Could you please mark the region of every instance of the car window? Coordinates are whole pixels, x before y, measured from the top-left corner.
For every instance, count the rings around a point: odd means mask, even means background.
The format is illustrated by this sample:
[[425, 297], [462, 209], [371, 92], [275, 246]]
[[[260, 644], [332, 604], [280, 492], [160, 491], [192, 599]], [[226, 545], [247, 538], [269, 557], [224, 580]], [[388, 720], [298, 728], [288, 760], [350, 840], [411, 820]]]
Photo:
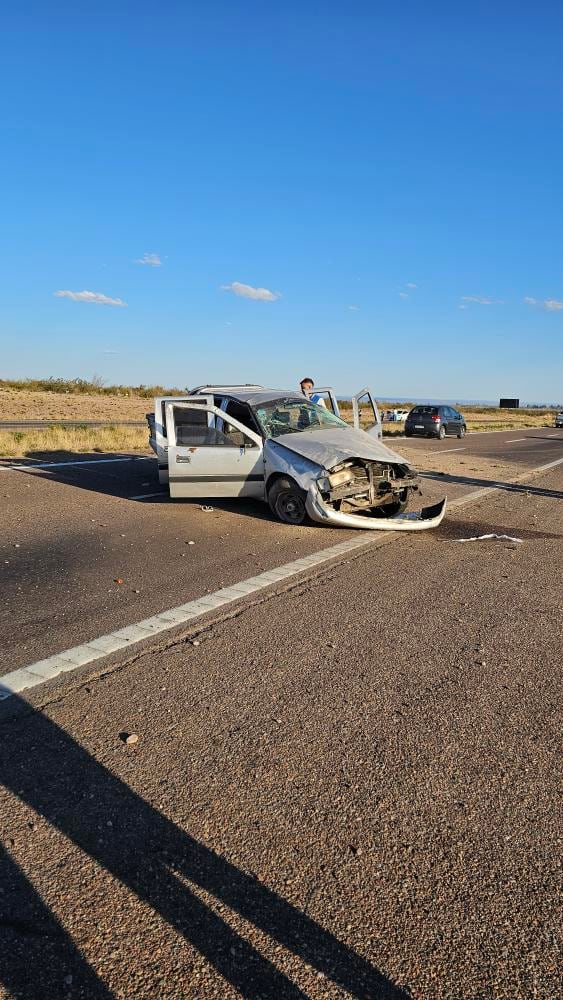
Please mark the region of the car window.
[[284, 398], [276, 399], [255, 408], [255, 414], [265, 437], [276, 438], [291, 433], [296, 433], [329, 428], [348, 428], [347, 424], [325, 407], [313, 403], [305, 397], [300, 398]]
[[433, 415], [438, 415], [438, 408], [434, 406], [430, 405], [416, 406], [411, 412], [412, 416]]
[[225, 412], [227, 416], [231, 416], [239, 422], [255, 432], [259, 434], [259, 429], [254, 416], [249, 406], [236, 400], [229, 400], [225, 408]]
[[176, 428], [176, 442], [179, 447], [257, 447], [255, 442], [233, 425], [228, 423], [226, 418], [223, 422], [223, 429], [219, 430], [216, 425], [216, 418], [212, 414], [210, 423], [208, 423], [208, 412], [204, 410], [200, 411], [189, 409], [177, 408], [173, 409]]

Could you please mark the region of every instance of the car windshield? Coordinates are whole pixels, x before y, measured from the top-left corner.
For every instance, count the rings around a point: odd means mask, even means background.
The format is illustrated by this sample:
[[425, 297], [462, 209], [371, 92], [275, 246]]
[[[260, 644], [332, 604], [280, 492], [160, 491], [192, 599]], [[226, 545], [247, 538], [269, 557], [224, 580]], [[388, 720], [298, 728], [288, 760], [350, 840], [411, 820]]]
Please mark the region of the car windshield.
[[305, 397], [299, 398], [280, 398], [256, 407], [254, 413], [266, 438], [276, 438], [286, 434], [338, 427], [343, 428], [349, 427], [346, 423], [323, 406], [314, 403]]

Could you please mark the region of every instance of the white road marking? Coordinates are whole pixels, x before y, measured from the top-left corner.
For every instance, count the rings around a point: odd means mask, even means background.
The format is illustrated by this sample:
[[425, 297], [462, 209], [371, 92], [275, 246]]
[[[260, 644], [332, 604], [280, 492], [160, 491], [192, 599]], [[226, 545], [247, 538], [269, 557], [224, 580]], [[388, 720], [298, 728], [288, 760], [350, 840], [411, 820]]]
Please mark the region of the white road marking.
[[546, 435], [549, 437], [559, 437], [558, 433], [553, 433]]
[[[182, 605], [166, 610], [161, 613], [8, 673], [0, 678], [0, 701], [84, 665], [106, 657], [110, 653], [121, 651], [160, 633], [165, 632], [242, 598], [325, 563], [332, 559], [371, 545], [378, 540], [380, 545], [392, 540], [396, 534], [389, 532], [384, 538], [362, 535], [265, 572]], [[451, 502], [448, 508], [457, 509], [477, 499], [496, 492], [497, 486], [490, 486], [473, 492]], [[563, 464], [563, 457], [522, 474], [513, 483]], [[498, 484], [504, 489], [507, 484]]]
[[5, 465], [1, 465], [0, 469], [11, 471], [27, 471], [31, 469], [44, 468], [57, 468], [67, 466], [73, 466], [97, 464], [124, 463], [122, 462], [136, 461], [153, 460], [152, 456], [125, 456], [121, 458], [84, 460], [74, 461], [36, 463], [27, 465], [23, 464], [10, 466]]
[[162, 496], [166, 496], [170, 495], [163, 491], [158, 492], [150, 493], [132, 496], [127, 499], [138, 500], [149, 498]]
[[440, 450], [440, 453], [444, 454], [445, 453], [451, 453], [466, 450], [464, 446], [459, 448]]
[[528, 440], [526, 438], [522, 438], [520, 439], [513, 439], [507, 440], [503, 443], [516, 443]]

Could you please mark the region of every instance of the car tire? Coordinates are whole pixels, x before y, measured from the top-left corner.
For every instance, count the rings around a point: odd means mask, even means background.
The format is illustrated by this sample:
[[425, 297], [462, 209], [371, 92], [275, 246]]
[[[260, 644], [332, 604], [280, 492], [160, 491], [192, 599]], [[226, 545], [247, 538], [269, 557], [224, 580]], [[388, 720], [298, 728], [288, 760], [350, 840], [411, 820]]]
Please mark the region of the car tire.
[[438, 435], [437, 435], [440, 440], [444, 439], [446, 435], [446, 430], [444, 425], [441, 425], [438, 432]]
[[405, 437], [409, 438], [413, 436], [413, 433], [414, 432], [405, 430]]
[[302, 489], [290, 477], [280, 477], [274, 481], [268, 492], [268, 501], [271, 511], [282, 523], [296, 525], [307, 523], [308, 517], [305, 504], [306, 492]]
[[463, 425], [460, 430], [460, 431], [457, 436], [460, 439], [464, 437], [466, 433], [466, 429], [465, 425]]

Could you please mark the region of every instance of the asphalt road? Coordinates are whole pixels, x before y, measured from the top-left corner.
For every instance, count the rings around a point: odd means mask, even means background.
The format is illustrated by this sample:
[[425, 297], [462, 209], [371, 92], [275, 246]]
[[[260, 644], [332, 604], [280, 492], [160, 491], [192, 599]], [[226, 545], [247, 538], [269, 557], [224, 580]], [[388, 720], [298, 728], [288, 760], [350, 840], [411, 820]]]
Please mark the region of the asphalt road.
[[[526, 481], [525, 471], [563, 457], [563, 435], [532, 431], [435, 442], [399, 442], [428, 474], [425, 502], [446, 492], [459, 497], [506, 474], [503, 489], [450, 514], [437, 533], [377, 538], [363, 553], [202, 621], [132, 657], [68, 674], [0, 706], [2, 781], [7, 790], [0, 808], [6, 854], [0, 879], [0, 995], [23, 997], [272, 997], [552, 998], [558, 991], [555, 945], [557, 670], [561, 652], [562, 466]], [[352, 536], [348, 531], [280, 526], [259, 504], [213, 502], [213, 511], [163, 498], [130, 499], [157, 490], [147, 461], [0, 471], [0, 494], [4, 507], [1, 563], [3, 663], [8, 670]], [[460, 543], [459, 539], [492, 532], [523, 539]], [[137, 733], [139, 742], [127, 746], [119, 734]]]
[[[0, 647], [14, 669], [161, 611], [334, 544], [355, 533], [336, 529], [285, 526], [273, 520], [267, 505], [251, 501], [212, 501], [212, 511], [204, 511], [202, 502], [172, 502], [156, 480], [154, 459], [124, 459], [120, 456], [78, 456], [59, 463], [13, 468], [6, 461], [0, 471], [0, 500], [4, 509], [0, 558], [3, 604], [0, 614]], [[495, 476], [536, 467], [563, 455], [563, 432], [549, 438], [543, 431], [527, 431], [523, 441], [508, 445], [512, 433], [474, 435], [463, 440], [390, 442], [426, 472], [422, 503], [430, 503], [446, 495], [451, 499], [495, 482]], [[447, 459], [448, 474], [439, 470], [441, 454]]]

